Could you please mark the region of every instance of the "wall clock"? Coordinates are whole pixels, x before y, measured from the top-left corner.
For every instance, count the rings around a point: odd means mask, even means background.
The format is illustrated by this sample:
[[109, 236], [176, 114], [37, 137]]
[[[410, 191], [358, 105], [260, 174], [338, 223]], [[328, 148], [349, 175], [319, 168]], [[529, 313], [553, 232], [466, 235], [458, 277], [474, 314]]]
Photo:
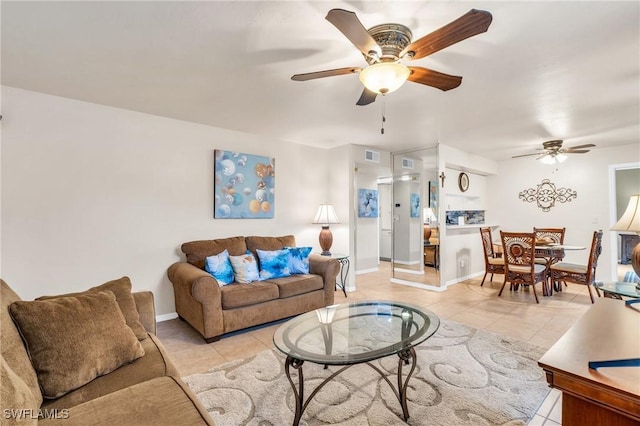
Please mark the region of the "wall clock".
[[469, 186], [469, 178], [467, 174], [463, 172], [459, 174], [458, 181], [459, 188], [462, 192], [466, 192], [468, 190]]

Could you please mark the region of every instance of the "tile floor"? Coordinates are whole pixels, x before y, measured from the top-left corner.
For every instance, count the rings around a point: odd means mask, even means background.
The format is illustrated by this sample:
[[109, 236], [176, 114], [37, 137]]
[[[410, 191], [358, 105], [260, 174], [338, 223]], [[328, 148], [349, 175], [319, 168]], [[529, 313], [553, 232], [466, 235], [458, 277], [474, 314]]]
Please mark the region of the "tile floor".
[[[503, 276], [496, 275], [493, 282], [486, 281], [483, 287], [480, 286], [481, 277], [450, 286], [445, 292], [433, 292], [389, 282], [390, 272], [388, 263], [383, 262], [378, 272], [363, 274], [356, 277], [357, 291], [349, 293], [346, 299], [342, 292], [336, 290], [335, 303], [355, 300], [380, 299], [403, 301], [425, 306], [442, 318], [449, 319], [474, 327], [506, 335], [547, 348], [553, 345], [591, 305], [586, 286], [571, 284], [561, 292], [549, 297], [539, 295], [540, 303], [536, 304], [532, 292], [528, 290], [515, 292], [505, 289], [502, 296], [498, 298]], [[272, 336], [283, 321], [232, 333], [211, 344], [206, 344], [200, 335], [185, 322], [176, 319], [158, 323], [158, 335], [183, 376], [206, 371], [226, 362], [247, 357], [267, 349], [273, 349]], [[529, 425], [557, 425], [561, 423], [561, 400], [559, 391], [553, 390]]]

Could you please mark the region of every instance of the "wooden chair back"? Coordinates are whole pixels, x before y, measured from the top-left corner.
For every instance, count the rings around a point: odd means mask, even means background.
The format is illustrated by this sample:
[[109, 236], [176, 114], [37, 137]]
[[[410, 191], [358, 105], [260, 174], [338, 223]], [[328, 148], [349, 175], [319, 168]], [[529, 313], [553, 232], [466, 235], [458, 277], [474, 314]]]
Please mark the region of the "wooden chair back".
[[564, 237], [566, 228], [538, 228], [534, 227], [535, 238], [538, 240], [543, 239], [551, 239], [553, 243], [562, 244], [564, 243]]
[[500, 231], [503, 249], [503, 255], [505, 266], [505, 277], [503, 285], [498, 295], [500, 297], [507, 282], [511, 282], [511, 287], [517, 289], [521, 285], [529, 285], [533, 291], [536, 303], [540, 303], [535, 288], [535, 284], [539, 282], [543, 284], [543, 294], [547, 293], [546, 283], [547, 277], [547, 270], [546, 266], [535, 264], [535, 232], [525, 233], [508, 232]]
[[596, 267], [597, 269], [598, 259], [602, 251], [602, 237], [603, 233], [602, 229], [597, 231], [594, 231], [590, 253], [587, 266], [587, 270], [585, 280], [586, 285], [595, 282]]
[[487, 227], [484, 228], [480, 228], [481, 237], [483, 245], [484, 251], [485, 264], [489, 264], [489, 258], [496, 258], [493, 247], [493, 242], [491, 234], [491, 228]]
[[503, 249], [503, 256], [505, 260], [505, 265], [507, 270], [511, 267], [529, 267], [532, 271], [534, 267], [534, 255], [535, 233], [526, 233], [508, 232], [500, 231]]

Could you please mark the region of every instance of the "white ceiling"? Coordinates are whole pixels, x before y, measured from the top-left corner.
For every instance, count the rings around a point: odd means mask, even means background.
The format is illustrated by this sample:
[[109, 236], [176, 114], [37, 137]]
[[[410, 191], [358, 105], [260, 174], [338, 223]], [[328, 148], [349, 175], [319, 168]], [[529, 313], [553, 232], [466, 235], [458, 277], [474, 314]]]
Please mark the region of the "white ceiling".
[[[545, 139], [564, 139], [567, 146], [593, 142], [599, 148], [640, 142], [640, 3], [636, 1], [616, 2], [511, 2], [375, 1], [331, 1], [70, 2], [1, 2], [2, 84], [77, 99], [326, 148], [351, 143], [392, 151], [441, 143], [497, 160], [535, 151]], [[416, 40], [474, 8], [490, 11], [494, 19], [488, 31], [410, 64], [464, 77], [461, 87], [447, 92], [409, 82], [397, 91], [365, 107], [354, 105], [363, 88], [356, 74], [299, 82], [290, 81], [291, 74], [366, 64], [357, 49], [324, 17], [331, 7], [354, 11], [366, 28], [391, 21], [409, 26]], [[384, 136], [380, 132], [383, 103], [387, 117]]]

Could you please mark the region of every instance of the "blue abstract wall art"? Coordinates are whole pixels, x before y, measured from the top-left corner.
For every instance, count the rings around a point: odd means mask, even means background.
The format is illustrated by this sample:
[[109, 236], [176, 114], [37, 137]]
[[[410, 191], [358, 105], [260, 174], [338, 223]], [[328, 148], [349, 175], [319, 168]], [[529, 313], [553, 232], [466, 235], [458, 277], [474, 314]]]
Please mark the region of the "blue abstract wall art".
[[252, 219], [273, 218], [275, 207], [275, 158], [221, 150], [215, 150], [214, 219]]

